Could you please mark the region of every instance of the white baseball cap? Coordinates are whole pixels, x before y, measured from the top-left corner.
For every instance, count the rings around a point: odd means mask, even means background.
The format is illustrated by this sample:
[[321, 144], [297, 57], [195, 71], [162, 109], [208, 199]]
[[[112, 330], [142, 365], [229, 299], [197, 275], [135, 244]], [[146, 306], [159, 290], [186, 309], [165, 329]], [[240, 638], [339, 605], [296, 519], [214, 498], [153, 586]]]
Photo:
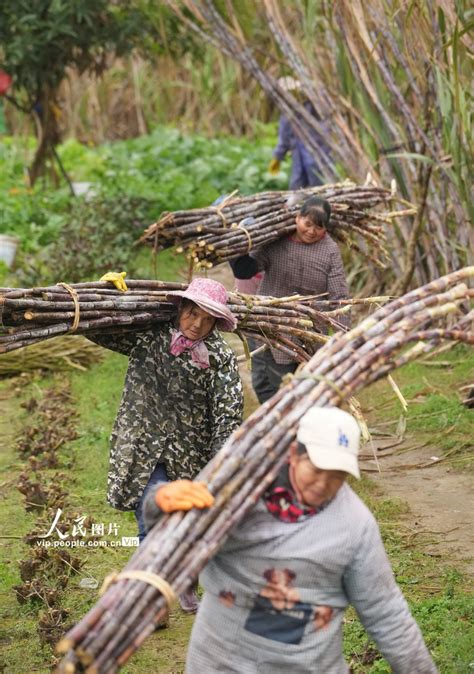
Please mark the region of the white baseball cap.
[[355, 418], [348, 413], [335, 407], [318, 407], [313, 407], [301, 418], [297, 434], [297, 441], [304, 445], [311, 462], [317, 467], [324, 470], [340, 470], [348, 473], [359, 479], [358, 454], [360, 435], [360, 428]]
[[288, 91], [288, 92], [301, 90], [302, 86], [300, 81], [290, 76], [282, 76], [277, 81], [284, 91]]

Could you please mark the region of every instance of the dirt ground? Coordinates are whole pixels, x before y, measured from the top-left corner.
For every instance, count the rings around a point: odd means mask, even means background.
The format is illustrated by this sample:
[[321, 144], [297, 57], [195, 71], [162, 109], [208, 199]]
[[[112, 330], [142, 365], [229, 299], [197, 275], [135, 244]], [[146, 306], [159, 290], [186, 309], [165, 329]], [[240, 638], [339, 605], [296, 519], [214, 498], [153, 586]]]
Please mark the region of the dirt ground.
[[[458, 563], [465, 573], [474, 577], [474, 519], [472, 515], [474, 511], [474, 483], [472, 475], [454, 470], [442, 462], [436, 463], [441, 455], [435, 445], [409, 451], [408, 442], [400, 444], [397, 448], [397, 454], [383, 457], [380, 450], [384, 446], [383, 442], [375, 441], [373, 447], [377, 454], [377, 460], [369, 459], [361, 462], [361, 468], [370, 470], [370, 476], [381, 488], [386, 496], [403, 500], [409, 504], [410, 512], [406, 519], [407, 528], [416, 535], [421, 533], [427, 543], [425, 551], [435, 557], [448, 555], [453, 563]], [[427, 467], [413, 469], [408, 467], [421, 464]]]
[[[474, 482], [472, 475], [453, 470], [446, 464], [437, 461], [442, 455], [436, 448], [436, 438], [432, 446], [409, 450], [409, 442], [397, 446], [397, 454], [389, 454], [387, 444], [394, 441], [376, 440], [364, 450], [364, 454], [376, 454], [377, 460], [369, 458], [361, 462], [361, 468], [368, 471], [371, 477], [387, 497], [399, 499], [407, 503], [410, 511], [406, 518], [407, 529], [414, 535], [423, 537], [426, 552], [435, 557], [443, 557], [448, 554], [453, 563], [459, 563], [467, 575], [474, 576]], [[230, 290], [234, 289], [234, 281], [229, 265], [221, 265], [208, 273], [209, 277], [219, 280]], [[247, 364], [241, 363], [240, 370], [245, 389], [253, 407], [258, 404], [251, 387], [251, 376]], [[230, 340], [232, 347], [239, 353], [243, 353], [240, 340], [232, 335]], [[407, 467], [421, 464], [427, 467], [414, 469]]]

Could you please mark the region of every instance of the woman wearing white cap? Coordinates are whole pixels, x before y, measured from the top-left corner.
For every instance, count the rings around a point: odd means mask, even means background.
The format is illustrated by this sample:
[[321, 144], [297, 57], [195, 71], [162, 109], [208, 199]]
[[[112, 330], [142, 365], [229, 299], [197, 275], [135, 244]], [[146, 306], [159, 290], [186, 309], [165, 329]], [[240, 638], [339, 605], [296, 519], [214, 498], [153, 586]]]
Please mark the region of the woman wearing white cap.
[[[122, 399], [111, 437], [111, 445], [107, 500], [115, 509], [136, 511], [140, 542], [147, 534], [142, 513], [142, 504], [146, 493], [155, 483], [182, 478], [193, 478], [207, 463], [242, 421], [243, 405], [242, 387], [235, 355], [217, 330], [232, 331], [236, 326], [236, 319], [227, 306], [227, 292], [222, 284], [211, 279], [195, 278], [185, 291], [169, 292], [168, 299], [179, 306], [176, 321], [158, 324], [147, 330], [119, 335], [94, 335], [93, 341], [130, 357]], [[110, 273], [101, 278], [127, 291], [121, 274]], [[195, 598], [182, 601], [182, 609], [193, 612], [198, 608]]]
[[[374, 517], [345, 481], [348, 475], [359, 477], [357, 458], [360, 432], [356, 420], [349, 414], [336, 408], [315, 408], [302, 417], [295, 442], [290, 447], [288, 461], [273, 484], [243, 521], [232, 532], [223, 546], [202, 572], [200, 580], [205, 592], [193, 629], [186, 667], [187, 674], [230, 672], [250, 674], [299, 673], [347, 674], [349, 670], [342, 652], [342, 625], [344, 613], [349, 603], [354, 606], [365, 628], [396, 673], [403, 674], [435, 674], [437, 670], [425, 645], [422, 636], [394, 579]], [[203, 483], [181, 482], [158, 487], [145, 501], [145, 517], [151, 523], [162, 512], [209, 507], [214, 499]]]

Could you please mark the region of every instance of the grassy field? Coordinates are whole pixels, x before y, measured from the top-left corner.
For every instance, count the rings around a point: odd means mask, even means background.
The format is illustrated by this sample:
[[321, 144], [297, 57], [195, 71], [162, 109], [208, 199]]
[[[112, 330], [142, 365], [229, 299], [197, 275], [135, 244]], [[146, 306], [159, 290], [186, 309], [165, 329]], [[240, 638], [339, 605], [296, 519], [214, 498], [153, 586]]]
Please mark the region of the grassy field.
[[[40, 401], [47, 389], [68, 386], [76, 416], [77, 438], [63, 446], [59, 452], [60, 463], [57, 469], [45, 469], [41, 474], [43, 478], [57, 481], [67, 493], [63, 514], [72, 517], [87, 515], [93, 522], [117, 525], [117, 537], [136, 535], [134, 515], [112, 510], [105, 501], [109, 435], [120, 399], [127, 362], [125, 357], [107, 352], [104, 360], [86, 372], [75, 372], [46, 379], [34, 376], [2, 381], [0, 389], [0, 399], [5, 408], [0, 469], [3, 476], [0, 487], [2, 527], [1, 550], [2, 621], [0, 670], [10, 674], [50, 671], [53, 660], [51, 649], [40, 644], [36, 627], [46, 607], [39, 601], [18, 605], [13, 586], [20, 584], [19, 561], [32, 552], [22, 538], [40, 522], [43, 531], [49, 520], [41, 511], [27, 512], [16, 484], [25, 460], [18, 457], [15, 442], [35, 420], [35, 412], [29, 412], [20, 405], [33, 396]], [[471, 671], [474, 640], [472, 629], [474, 608], [469, 580], [446, 558], [433, 558], [397, 525], [407, 514], [407, 504], [386, 497], [369, 478], [365, 478], [355, 487], [377, 516], [397, 579], [407, 597], [441, 672], [445, 674], [458, 674]], [[408, 365], [396, 374], [396, 379], [409, 403], [407, 430], [422, 442], [425, 437], [438, 437], [438, 445], [453, 469], [472, 469], [472, 456], [467, 450], [472, 434], [472, 412], [460, 405], [458, 390], [472, 375], [474, 363], [472, 352], [461, 346], [439, 356], [429, 364]], [[125, 547], [100, 547], [75, 551], [83, 564], [78, 574], [71, 574], [68, 585], [61, 593], [60, 606], [69, 612], [64, 624], [68, 626], [78, 620], [96, 601], [98, 589], [79, 586], [84, 578], [94, 579], [98, 587], [110, 571], [123, 566], [134, 549]], [[127, 674], [140, 674], [148, 671], [175, 674], [183, 671], [187, 643], [193, 619], [175, 609], [171, 619], [171, 627], [152, 636], [124, 669]], [[368, 640], [354, 613], [350, 610], [347, 614], [345, 650], [354, 672], [376, 674], [391, 671]], [[398, 420], [401, 408], [384, 382], [364, 391], [361, 401], [371, 425]]]
[[[448, 351], [441, 353], [435, 358], [413, 362], [397, 371], [394, 377], [408, 404], [408, 409], [406, 415], [407, 429], [410, 433], [416, 433], [419, 442], [430, 441], [445, 451], [445, 458], [461, 469], [472, 469], [474, 465], [474, 457], [472, 452], [474, 424], [474, 411], [459, 403], [462, 398], [461, 387], [472, 383], [474, 374], [474, 361], [472, 348], [464, 345], [458, 345]], [[375, 426], [381, 422], [386, 424], [386, 428], [394, 430], [399, 421], [402, 410], [399, 402], [386, 382], [378, 382], [365, 391], [360, 397], [366, 413], [370, 415], [371, 423]]]

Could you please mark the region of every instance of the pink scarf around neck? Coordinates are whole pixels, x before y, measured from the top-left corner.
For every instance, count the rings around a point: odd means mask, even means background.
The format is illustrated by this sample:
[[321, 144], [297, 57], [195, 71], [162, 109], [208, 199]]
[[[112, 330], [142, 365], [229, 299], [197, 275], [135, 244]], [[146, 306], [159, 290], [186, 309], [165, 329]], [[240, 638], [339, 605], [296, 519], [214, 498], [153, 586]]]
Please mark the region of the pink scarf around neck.
[[170, 348], [170, 353], [177, 357], [185, 351], [190, 351], [191, 358], [192, 362], [200, 368], [205, 369], [210, 366], [209, 355], [208, 349], [203, 340], [193, 340], [189, 339], [179, 330], [175, 330], [172, 334]]

